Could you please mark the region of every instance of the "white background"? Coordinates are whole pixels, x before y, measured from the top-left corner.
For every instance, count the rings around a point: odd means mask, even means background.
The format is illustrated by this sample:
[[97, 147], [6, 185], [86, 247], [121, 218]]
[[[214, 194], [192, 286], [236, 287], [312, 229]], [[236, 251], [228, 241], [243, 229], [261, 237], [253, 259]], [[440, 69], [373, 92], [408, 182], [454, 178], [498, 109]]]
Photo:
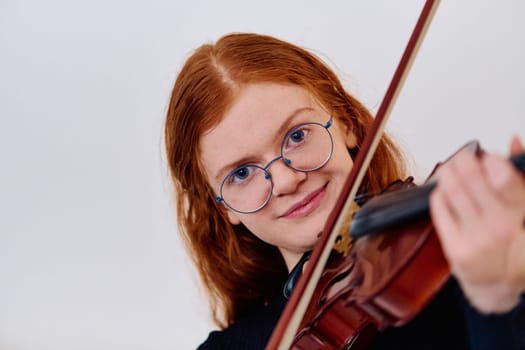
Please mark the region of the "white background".
[[[195, 47], [232, 31], [252, 31], [274, 35], [312, 49], [333, 64], [352, 92], [374, 111], [379, 104], [421, 8], [423, 1], [279, 1], [176, 1], [172, 0], [132, 1], [0, 0], [0, 349], [18, 350], [135, 349], [194, 349], [214, 326], [208, 321], [207, 307], [193, 270], [178, 240], [162, 143], [162, 126], [171, 87], [182, 63]], [[392, 116], [389, 128], [417, 163], [415, 174], [422, 177], [438, 162], [469, 139], [478, 138], [486, 148], [505, 153], [511, 134], [525, 135], [523, 85], [525, 81], [525, 1], [444, 1], [441, 5]]]

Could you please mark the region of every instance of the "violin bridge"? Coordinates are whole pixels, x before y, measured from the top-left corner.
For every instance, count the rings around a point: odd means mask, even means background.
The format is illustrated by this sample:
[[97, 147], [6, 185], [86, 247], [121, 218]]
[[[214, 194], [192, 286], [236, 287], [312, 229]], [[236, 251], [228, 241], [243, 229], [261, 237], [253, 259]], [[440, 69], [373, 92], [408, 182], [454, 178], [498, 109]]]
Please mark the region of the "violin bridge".
[[346, 256], [349, 254], [352, 244], [352, 239], [350, 235], [350, 229], [353, 217], [355, 212], [359, 211], [359, 207], [354, 201], [350, 207], [350, 208], [344, 217], [343, 222], [340, 226], [339, 232], [333, 246], [333, 249], [344, 256]]

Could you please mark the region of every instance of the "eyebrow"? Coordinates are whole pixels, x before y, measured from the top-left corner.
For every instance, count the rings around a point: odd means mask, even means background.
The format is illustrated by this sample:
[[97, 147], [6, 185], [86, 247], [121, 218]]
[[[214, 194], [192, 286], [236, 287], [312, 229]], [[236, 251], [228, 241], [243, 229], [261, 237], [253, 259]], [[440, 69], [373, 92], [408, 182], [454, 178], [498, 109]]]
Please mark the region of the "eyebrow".
[[[273, 140], [274, 142], [280, 138], [283, 134], [287, 132], [291, 129], [291, 125], [294, 119], [301, 113], [305, 111], [314, 111], [313, 107], [300, 107], [292, 112], [281, 125], [277, 130], [274, 136]], [[220, 168], [220, 169], [214, 179], [220, 184], [224, 178], [230, 171], [227, 170], [236, 168], [238, 165], [246, 163], [253, 159], [253, 156], [247, 156], [231, 162]]]

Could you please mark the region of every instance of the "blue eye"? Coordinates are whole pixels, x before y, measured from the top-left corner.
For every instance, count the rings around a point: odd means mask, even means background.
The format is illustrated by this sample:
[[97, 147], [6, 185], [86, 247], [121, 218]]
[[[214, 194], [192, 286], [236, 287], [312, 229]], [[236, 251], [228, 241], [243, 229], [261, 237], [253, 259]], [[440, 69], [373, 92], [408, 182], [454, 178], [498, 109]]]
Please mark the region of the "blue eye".
[[304, 140], [305, 135], [304, 130], [297, 130], [290, 135], [290, 139], [294, 142], [300, 142], [303, 140]]
[[310, 134], [311, 130], [306, 126], [304, 125], [299, 128], [291, 130], [286, 139], [283, 145], [284, 149], [293, 149], [304, 146], [305, 143], [309, 141]]
[[228, 184], [233, 185], [240, 185], [245, 184], [254, 176], [256, 168], [252, 166], [240, 166], [231, 172], [227, 179]]
[[249, 169], [246, 167], [241, 167], [237, 169], [236, 169], [232, 175], [232, 176], [242, 180], [247, 178], [249, 175]]

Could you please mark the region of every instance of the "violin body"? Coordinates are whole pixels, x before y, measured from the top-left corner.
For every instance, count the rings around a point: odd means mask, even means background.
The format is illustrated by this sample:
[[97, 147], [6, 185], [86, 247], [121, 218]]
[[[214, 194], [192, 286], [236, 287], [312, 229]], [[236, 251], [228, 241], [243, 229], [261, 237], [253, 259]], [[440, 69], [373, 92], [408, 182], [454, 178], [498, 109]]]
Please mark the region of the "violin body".
[[[362, 237], [353, 243], [348, 254], [332, 253], [311, 300], [317, 301], [311, 303], [307, 309], [300, 330], [293, 342], [292, 349], [365, 349], [376, 332], [381, 331], [388, 327], [402, 326], [411, 320], [426, 306], [450, 278], [450, 270], [431, 222], [427, 218], [411, 223], [409, 228], [405, 227]], [[415, 187], [411, 179], [404, 182], [397, 182], [387, 190], [394, 190]]]

